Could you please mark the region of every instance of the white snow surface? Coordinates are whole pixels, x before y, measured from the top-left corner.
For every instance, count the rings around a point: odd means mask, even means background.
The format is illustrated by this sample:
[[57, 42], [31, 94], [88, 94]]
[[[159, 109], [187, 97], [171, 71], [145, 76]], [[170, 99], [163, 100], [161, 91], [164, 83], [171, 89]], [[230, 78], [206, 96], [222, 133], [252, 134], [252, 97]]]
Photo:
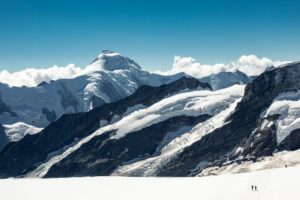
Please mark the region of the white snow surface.
[[25, 123], [19, 122], [14, 124], [8, 125], [3, 125], [6, 134], [10, 141], [17, 141], [21, 139], [26, 135], [28, 134], [32, 135], [40, 132], [41, 130], [42, 132], [42, 128], [35, 127], [27, 124]]
[[[290, 92], [282, 93], [276, 97], [269, 108], [268, 108], [263, 117], [266, 118], [267, 116], [271, 116], [276, 114], [280, 114], [279, 118], [275, 123], [276, 127], [276, 131], [277, 143], [280, 144], [293, 130], [300, 129], [300, 91], [295, 91], [297, 92]], [[263, 123], [266, 124], [268, 123]]]
[[[213, 200], [299, 200], [300, 192], [299, 188], [300, 172], [300, 166], [265, 170], [250, 173], [230, 174], [215, 176], [200, 177], [180, 178], [145, 178], [111, 177], [95, 177], [73, 178], [43, 179], [6, 179], [0, 180], [0, 189], [1, 199], [6, 200], [16, 199], [29, 200], [37, 200], [70, 199], [74, 200], [93, 199], [124, 199], [137, 200], [170, 199], [175, 200], [190, 199]], [[251, 185], [257, 185], [257, 191], [251, 191]]]
[[[147, 108], [144, 108], [133, 112], [127, 116], [124, 117], [120, 120], [112, 124], [102, 127], [76, 144], [68, 148], [61, 154], [53, 157], [38, 167], [26, 176], [33, 177], [43, 177], [53, 165], [59, 162], [81, 147], [81, 145], [86, 143], [96, 136], [108, 131], [117, 130], [117, 133], [110, 139], [118, 139], [131, 132], [140, 130], [144, 128], [176, 116], [186, 115], [187, 116], [195, 116], [207, 114], [213, 116], [214, 116], [228, 108], [239, 99], [243, 96], [244, 88], [245, 86], [236, 85], [222, 90], [214, 91], [202, 90], [183, 93], [178, 94], [165, 99]], [[210, 125], [202, 131], [205, 133], [205, 129], [209, 129]]]

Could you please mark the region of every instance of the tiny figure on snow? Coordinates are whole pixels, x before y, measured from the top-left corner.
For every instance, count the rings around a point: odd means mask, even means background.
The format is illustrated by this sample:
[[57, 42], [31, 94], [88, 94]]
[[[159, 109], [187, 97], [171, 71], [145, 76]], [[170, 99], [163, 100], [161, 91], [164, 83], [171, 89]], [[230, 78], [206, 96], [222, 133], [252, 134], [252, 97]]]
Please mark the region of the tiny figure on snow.
[[257, 186], [254, 187], [256, 192], [257, 189]]
[[252, 184], [251, 189], [253, 192], [254, 187]]

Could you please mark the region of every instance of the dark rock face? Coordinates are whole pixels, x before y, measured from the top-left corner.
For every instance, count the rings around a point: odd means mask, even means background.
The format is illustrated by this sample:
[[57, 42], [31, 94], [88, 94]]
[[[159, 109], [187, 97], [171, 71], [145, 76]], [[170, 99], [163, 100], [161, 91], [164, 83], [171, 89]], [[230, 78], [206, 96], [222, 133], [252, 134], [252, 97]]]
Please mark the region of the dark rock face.
[[72, 143], [76, 137], [81, 138], [85, 133], [89, 133], [90, 129], [96, 129], [95, 124], [91, 124], [91, 120], [87, 121], [83, 113], [79, 113], [72, 116], [66, 115], [62, 116], [59, 120], [51, 124], [46, 128], [42, 132], [35, 135], [26, 135], [23, 139], [18, 142], [11, 145], [9, 147], [4, 154], [0, 155], [0, 177], [4, 177], [17, 176], [22, 174], [35, 167], [35, 165], [41, 162], [47, 158], [48, 154], [57, 150], [67, 145]]
[[269, 128], [264, 130], [262, 130], [255, 132], [248, 137], [245, 141], [241, 142], [240, 146], [244, 148], [242, 152], [241, 153], [234, 156], [232, 156], [232, 159], [241, 155], [244, 157], [248, 157], [253, 158], [264, 156], [268, 156], [272, 155], [274, 151], [277, 147], [276, 134], [276, 129], [275, 125], [273, 125]]
[[102, 98], [101, 98], [97, 96], [93, 95], [91, 99], [92, 107], [95, 108], [96, 108], [106, 103], [105, 102]]
[[97, 176], [110, 175], [116, 168], [125, 163], [138, 158], [142, 159], [148, 157], [153, 154], [164, 139], [167, 133], [175, 131], [184, 126], [193, 126], [208, 119], [210, 116], [206, 115], [202, 115], [197, 117], [181, 116], [175, 117], [135, 132], [130, 133], [124, 137], [119, 139], [108, 139], [116, 133], [114, 132], [108, 132], [94, 138], [79, 149], [63, 160], [52, 167], [48, 172], [45, 177], [61, 177], [84, 176]]
[[134, 94], [126, 98], [116, 102], [103, 105], [86, 113], [67, 114], [57, 120], [44, 129], [41, 133], [33, 135], [26, 135], [23, 139], [16, 143], [14, 143], [7, 148], [4, 154], [0, 154], [0, 177], [13, 177], [22, 175], [35, 168], [39, 164], [47, 159], [48, 154], [57, 151], [65, 146], [69, 145], [76, 140], [87, 136], [99, 128], [99, 122], [103, 120], [110, 122], [114, 116], [122, 116], [127, 110], [127, 108], [140, 104], [145, 106], [149, 106], [172, 94], [180, 92], [181, 90], [203, 88], [210, 89], [209, 84], [204, 84], [193, 78], [184, 77], [176, 81], [167, 85], [163, 85], [159, 87], [141, 86]]
[[279, 150], [288, 150], [292, 151], [295, 150], [300, 149], [300, 129], [298, 129], [293, 131], [292, 131], [290, 135], [286, 137], [279, 146]]
[[[165, 169], [160, 174], [160, 176], [189, 176], [194, 174], [192, 172], [201, 161], [205, 161], [213, 163], [216, 166], [221, 164], [228, 160], [236, 158], [235, 151], [236, 148], [241, 146], [246, 147], [245, 156], [247, 155], [260, 156], [271, 155], [276, 148], [275, 142], [276, 142], [274, 127], [251, 135], [255, 128], [259, 126], [259, 121], [260, 115], [272, 102], [280, 93], [285, 92], [292, 91], [300, 89], [300, 63], [294, 63], [284, 67], [265, 72], [258, 77], [251, 83], [246, 86], [244, 97], [237, 107], [234, 113], [227, 119], [228, 123], [204, 137], [199, 141], [187, 148], [175, 159], [167, 165]], [[298, 145], [287, 141], [286, 141], [286, 145], [290, 144], [294, 149]], [[298, 138], [297, 133], [290, 136]], [[284, 146], [287, 150], [291, 146]], [[252, 142], [254, 143], [253, 147], [250, 147]], [[261, 137], [257, 137], [260, 133]]]
[[55, 111], [50, 111], [49, 109], [45, 108], [44, 109], [43, 107], [42, 112], [46, 117], [46, 119], [50, 122], [54, 122], [55, 121], [57, 117]]
[[0, 153], [4, 147], [9, 143], [9, 141], [5, 133], [4, 126], [3, 128], [2, 124], [0, 124]]
[[37, 85], [37, 87], [41, 87], [48, 84], [48, 82], [44, 81], [43, 81]]

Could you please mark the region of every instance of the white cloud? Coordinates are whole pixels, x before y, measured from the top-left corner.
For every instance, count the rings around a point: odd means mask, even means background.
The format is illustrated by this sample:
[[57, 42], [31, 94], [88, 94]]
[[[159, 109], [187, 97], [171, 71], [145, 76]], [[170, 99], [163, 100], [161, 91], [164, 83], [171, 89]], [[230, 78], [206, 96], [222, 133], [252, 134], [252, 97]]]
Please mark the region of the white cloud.
[[48, 68], [29, 68], [16, 72], [12, 73], [6, 70], [0, 71], [0, 82], [7, 84], [10, 86], [22, 87], [21, 86], [33, 87], [40, 83], [44, 81], [48, 82], [52, 80], [64, 79], [68, 79], [76, 77], [82, 75], [87, 74], [94, 71], [103, 70], [102, 66], [104, 62], [103, 60], [100, 60], [96, 63], [94, 63], [83, 68], [73, 65], [75, 64], [70, 64], [66, 66], [62, 66], [60, 67], [56, 65]]
[[41, 82], [44, 81], [56, 80], [66, 78], [72, 78], [81, 74], [84, 70], [79, 67], [77, 67], [73, 64], [70, 64], [64, 67], [55, 66], [48, 68], [44, 69], [40, 69], [30, 68], [17, 72], [11, 73], [6, 70], [0, 71], [0, 82], [5, 83], [11, 86], [22, 86], [24, 85], [30, 87], [35, 86]]
[[198, 78], [221, 72], [231, 72], [236, 70], [240, 70], [250, 76], [258, 75], [264, 71], [267, 67], [274, 66], [278, 66], [286, 63], [290, 61], [273, 61], [267, 57], [260, 58], [255, 55], [242, 55], [237, 61], [233, 61], [227, 64], [223, 63], [219, 63], [211, 65], [206, 64], [202, 64], [198, 62], [192, 57], [187, 57], [175, 56], [172, 69], [168, 71], [157, 71], [157, 73], [168, 75], [173, 74], [180, 72], [184, 72], [190, 75]]

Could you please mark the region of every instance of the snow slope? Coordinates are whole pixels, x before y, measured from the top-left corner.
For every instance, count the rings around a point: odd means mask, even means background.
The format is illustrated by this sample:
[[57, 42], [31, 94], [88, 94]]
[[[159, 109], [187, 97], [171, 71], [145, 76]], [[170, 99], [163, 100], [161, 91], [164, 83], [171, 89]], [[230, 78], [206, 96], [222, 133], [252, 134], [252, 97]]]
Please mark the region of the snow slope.
[[[206, 114], [212, 116], [214, 116], [228, 108], [239, 99], [242, 97], [244, 90], [244, 86], [236, 85], [222, 90], [214, 91], [204, 90], [181, 93], [164, 99], [157, 103], [147, 108], [144, 108], [133, 112], [115, 123], [102, 127], [76, 144], [68, 148], [61, 154], [53, 157], [28, 174], [29, 177], [43, 177], [53, 165], [59, 162], [81, 147], [84, 144], [88, 142], [93, 138], [108, 131], [117, 130], [116, 134], [110, 137], [112, 139], [118, 139], [125, 136], [131, 132], [137, 131], [176, 116], [186, 115], [187, 116], [197, 116]], [[216, 124], [216, 126], [221, 126], [224, 116], [223, 112]], [[204, 127], [201, 134], [205, 134], [205, 131], [211, 127], [211, 123], [209, 123], [208, 127]], [[199, 137], [196, 133], [196, 138]]]
[[[135, 178], [113, 177], [74, 178], [56, 179], [8, 179], [0, 180], [0, 191], [1, 199], [6, 200], [11, 199], [34, 200], [72, 199], [72, 200], [101, 198], [106, 199], [123, 199], [138, 200], [143, 199], [147, 200], [160, 199], [171, 199], [175, 200], [190, 199], [215, 200], [298, 200], [300, 195], [299, 185], [300, 173], [300, 166], [294, 167], [282, 168], [246, 173], [226, 175], [202, 177], [184, 178]], [[251, 191], [251, 185], [257, 185], [258, 191]]]

